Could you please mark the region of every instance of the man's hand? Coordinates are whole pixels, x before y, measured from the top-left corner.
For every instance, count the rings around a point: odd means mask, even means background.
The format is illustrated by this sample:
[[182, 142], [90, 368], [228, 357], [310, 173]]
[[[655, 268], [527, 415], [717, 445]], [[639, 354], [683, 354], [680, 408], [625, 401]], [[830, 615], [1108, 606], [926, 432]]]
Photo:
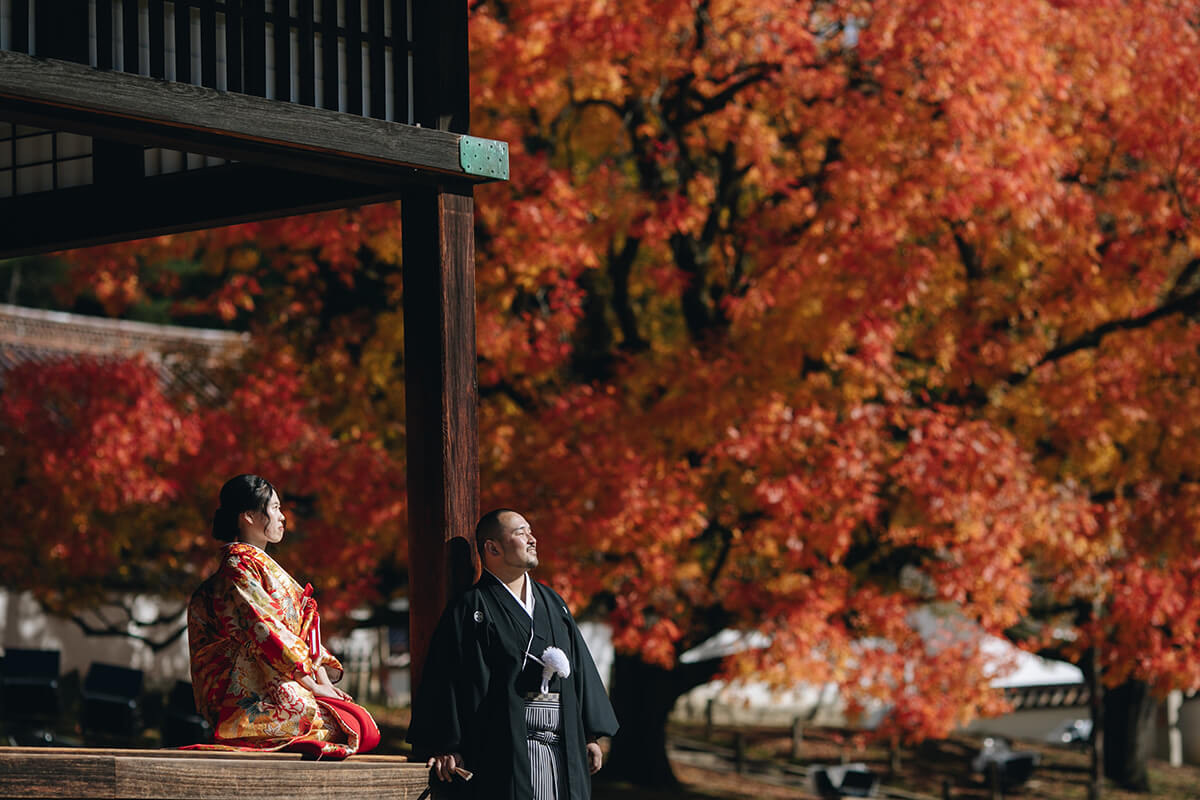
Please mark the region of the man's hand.
[[463, 760], [461, 755], [456, 753], [452, 753], [432, 757], [428, 760], [427, 767], [432, 769], [440, 781], [448, 781], [452, 780], [455, 774], [455, 770], [463, 767]]
[[601, 769], [603, 760], [602, 750], [597, 742], [589, 742], [586, 747], [587, 760], [590, 774], [595, 774]]

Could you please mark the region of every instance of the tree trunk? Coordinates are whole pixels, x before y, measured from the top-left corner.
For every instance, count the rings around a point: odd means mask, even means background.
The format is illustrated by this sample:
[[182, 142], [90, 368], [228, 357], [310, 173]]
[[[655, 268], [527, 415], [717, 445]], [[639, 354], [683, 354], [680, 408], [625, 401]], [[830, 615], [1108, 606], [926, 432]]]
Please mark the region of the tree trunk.
[[1130, 680], [1105, 692], [1104, 705], [1105, 735], [1104, 770], [1106, 776], [1128, 791], [1150, 792], [1148, 765], [1154, 742], [1154, 723], [1157, 701], [1144, 681]]
[[[1090, 747], [1089, 783], [1088, 800], [1102, 800], [1104, 791], [1103, 759], [1105, 736], [1104, 703], [1104, 688], [1100, 676], [1100, 660], [1097, 646], [1093, 645], [1089, 650], [1083, 664], [1084, 672], [1087, 678], [1089, 690], [1089, 702], [1092, 724]], [[1098, 603], [1093, 605], [1093, 614], [1099, 607]]]
[[667, 757], [666, 742], [666, 725], [668, 716], [678, 698], [687, 691], [706, 682], [716, 674], [720, 662], [715, 660], [692, 664], [679, 664], [671, 671], [647, 664], [636, 656], [616, 654], [609, 693], [621, 728], [613, 739], [608, 762], [597, 777], [607, 781], [620, 781], [651, 788], [676, 788], [678, 783]]

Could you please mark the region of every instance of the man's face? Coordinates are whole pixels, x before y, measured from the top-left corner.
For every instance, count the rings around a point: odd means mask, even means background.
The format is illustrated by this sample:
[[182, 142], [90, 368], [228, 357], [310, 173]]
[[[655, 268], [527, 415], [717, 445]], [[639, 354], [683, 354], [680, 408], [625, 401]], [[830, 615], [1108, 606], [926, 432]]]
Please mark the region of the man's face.
[[501, 532], [495, 542], [499, 550], [499, 559], [505, 566], [527, 570], [535, 568], [538, 564], [536, 541], [529, 524], [522, 515], [509, 511], [499, 517]]

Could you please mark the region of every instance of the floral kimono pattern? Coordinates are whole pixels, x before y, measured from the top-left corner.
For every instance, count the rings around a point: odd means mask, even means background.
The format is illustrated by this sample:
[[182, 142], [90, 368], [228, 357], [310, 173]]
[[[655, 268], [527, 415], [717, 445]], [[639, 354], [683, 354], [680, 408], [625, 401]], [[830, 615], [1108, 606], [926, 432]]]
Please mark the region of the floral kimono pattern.
[[335, 714], [298, 681], [307, 676], [316, 678], [316, 669], [323, 665], [332, 681], [341, 680], [342, 666], [320, 643], [318, 609], [310, 586], [302, 587], [262, 549], [237, 541], [221, 549], [219, 569], [195, 591], [188, 608], [188, 630], [192, 680], [197, 708], [212, 725], [215, 743], [201, 748], [273, 750], [301, 744], [323, 756], [345, 757], [357, 751], [358, 733], [339, 725]]

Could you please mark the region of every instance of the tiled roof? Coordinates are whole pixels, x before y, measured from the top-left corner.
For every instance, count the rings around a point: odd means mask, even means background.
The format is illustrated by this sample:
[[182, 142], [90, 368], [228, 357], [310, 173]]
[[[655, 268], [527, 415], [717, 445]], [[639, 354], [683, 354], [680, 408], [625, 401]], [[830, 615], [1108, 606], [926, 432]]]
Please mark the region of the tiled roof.
[[1090, 702], [1090, 692], [1086, 683], [1016, 687], [1005, 689], [1005, 696], [1015, 709], [1054, 708], [1085, 706]]
[[212, 400], [221, 395], [211, 376], [216, 369], [233, 363], [245, 353], [249, 343], [249, 334], [218, 330], [182, 327], [103, 318], [0, 304], [0, 388], [12, 367], [31, 361], [42, 363], [82, 356], [101, 358], [124, 358], [140, 355], [155, 368], [168, 389], [187, 391]]

